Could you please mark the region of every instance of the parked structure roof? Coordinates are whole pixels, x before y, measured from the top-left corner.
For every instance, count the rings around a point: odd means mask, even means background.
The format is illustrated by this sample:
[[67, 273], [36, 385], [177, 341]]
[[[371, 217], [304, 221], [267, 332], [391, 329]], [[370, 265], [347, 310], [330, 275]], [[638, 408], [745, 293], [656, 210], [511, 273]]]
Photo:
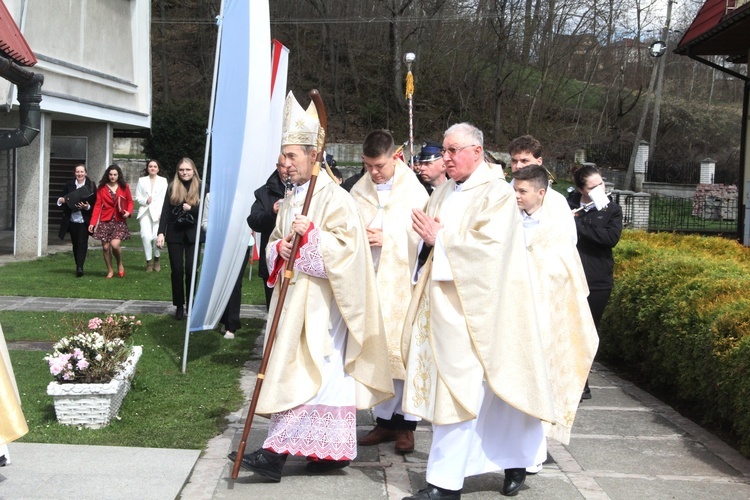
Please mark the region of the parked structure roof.
[[726, 55], [729, 61], [737, 63], [746, 63], [748, 59], [748, 50], [750, 50], [750, 37], [748, 33], [750, 26], [750, 0], [707, 0], [699, 11], [694, 20], [681, 39], [675, 52], [684, 55]]
[[29, 46], [4, 3], [0, 0], [0, 50], [15, 62], [23, 66], [32, 66], [36, 64], [37, 60]]

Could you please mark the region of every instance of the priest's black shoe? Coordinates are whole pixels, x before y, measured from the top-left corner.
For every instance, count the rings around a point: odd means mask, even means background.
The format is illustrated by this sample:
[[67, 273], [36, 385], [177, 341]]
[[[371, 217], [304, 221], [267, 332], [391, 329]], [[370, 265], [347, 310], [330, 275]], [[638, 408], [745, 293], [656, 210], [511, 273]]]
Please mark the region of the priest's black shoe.
[[[254, 472], [275, 482], [280, 482], [281, 478], [281, 473], [287, 458], [287, 454], [280, 454], [264, 449], [259, 449], [253, 452], [244, 454], [241, 463], [241, 468]], [[238, 453], [234, 451], [228, 455], [228, 459], [234, 462]]]
[[526, 476], [526, 472], [525, 468], [511, 468], [509, 469], [505, 469], [505, 478], [502, 491], [502, 495], [507, 496], [515, 496], [524, 483]]
[[78, 277], [82, 277], [84, 275], [84, 271], [83, 268], [79, 267], [78, 267], [76, 271], [76, 276]]
[[184, 316], [184, 310], [182, 305], [178, 305], [180, 306], [176, 306], [175, 316], [175, 320], [182, 320]]
[[306, 469], [308, 472], [315, 473], [324, 473], [330, 471], [344, 468], [350, 465], [350, 460], [327, 460], [319, 459], [317, 460], [310, 460], [307, 462]]
[[405, 497], [401, 500], [460, 500], [461, 496], [461, 490], [450, 490], [438, 487], [428, 483], [426, 488], [421, 489], [415, 494], [411, 496]]

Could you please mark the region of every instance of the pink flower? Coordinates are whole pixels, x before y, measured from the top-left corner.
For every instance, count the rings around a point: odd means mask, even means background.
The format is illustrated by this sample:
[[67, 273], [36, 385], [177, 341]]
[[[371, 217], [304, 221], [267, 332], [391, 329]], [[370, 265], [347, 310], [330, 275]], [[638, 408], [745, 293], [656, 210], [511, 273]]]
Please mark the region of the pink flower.
[[84, 358], [83, 358], [79, 360], [76, 365], [79, 371], [80, 370], [84, 370], [89, 366], [89, 362]]
[[84, 355], [80, 348], [75, 348], [73, 352], [73, 357], [79, 359], [84, 359]]
[[142, 324], [140, 320], [139, 320], [134, 323], [138, 326], [140, 326]]
[[106, 320], [107, 324], [112, 324], [114, 323], [114, 319], [110, 316], [108, 316]]
[[88, 324], [88, 328], [92, 330], [95, 330], [101, 326], [102, 322], [103, 321], [99, 318], [97, 317], [90, 319]]

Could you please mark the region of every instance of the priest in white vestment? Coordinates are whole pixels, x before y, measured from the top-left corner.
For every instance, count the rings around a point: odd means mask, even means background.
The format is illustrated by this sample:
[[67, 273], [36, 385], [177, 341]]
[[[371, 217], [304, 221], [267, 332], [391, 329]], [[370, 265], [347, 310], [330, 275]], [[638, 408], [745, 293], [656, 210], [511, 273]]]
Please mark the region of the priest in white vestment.
[[[282, 147], [287, 173], [296, 187], [281, 205], [274, 230], [265, 249], [270, 272], [268, 285], [274, 288], [269, 311], [276, 310], [282, 280], [289, 280], [278, 328], [257, 406], [257, 414], [270, 415], [268, 435], [261, 448], [243, 456], [242, 467], [277, 482], [289, 454], [309, 457], [307, 467], [312, 473], [346, 467], [356, 456], [356, 410], [369, 408], [393, 396], [393, 386], [388, 367], [388, 354], [379, 310], [374, 271], [366, 234], [352, 198], [325, 171], [317, 178], [307, 216], [300, 215], [312, 176], [321, 168], [316, 162], [319, 124], [314, 105], [304, 111], [290, 92], [286, 100]], [[294, 233], [302, 236], [300, 248], [294, 258], [294, 272], [288, 276], [284, 269], [290, 256]]]
[[0, 328], [0, 467], [10, 463], [10, 457], [7, 444], [25, 435], [29, 430], [21, 408], [21, 402], [8, 350], [1, 327]]
[[376, 130], [367, 135], [364, 142], [362, 160], [367, 173], [355, 184], [350, 193], [355, 201], [363, 223], [367, 228], [370, 250], [376, 271], [379, 300], [389, 352], [390, 370], [397, 396], [374, 407], [373, 412], [376, 418], [376, 426], [365, 436], [358, 440], [358, 445], [367, 446], [393, 441], [397, 452], [410, 452], [414, 450], [414, 431], [419, 418], [402, 412], [402, 402], [405, 368], [401, 351], [401, 341], [404, 321], [412, 292], [411, 271], [416, 261], [416, 249], [420, 238], [412, 228], [411, 215], [413, 208], [423, 209], [429, 196], [412, 171], [398, 157], [392, 135], [386, 130]]
[[429, 201], [425, 211], [413, 210], [414, 228], [423, 240], [419, 256], [424, 265], [415, 273], [418, 279], [407, 316], [402, 347], [408, 365], [403, 401], [404, 411], [421, 417], [433, 423], [433, 439], [427, 467], [427, 487], [407, 499], [459, 499], [465, 477], [505, 469], [505, 480], [500, 493], [514, 495], [525, 479], [525, 468], [545, 460], [540, 454], [545, 437], [542, 421], [554, 421], [554, 411], [531, 285], [530, 273], [519, 214], [514, 194], [499, 168], [491, 169], [483, 160], [483, 137], [480, 130], [464, 122], [446, 130], [442, 151], [450, 180], [438, 188]]

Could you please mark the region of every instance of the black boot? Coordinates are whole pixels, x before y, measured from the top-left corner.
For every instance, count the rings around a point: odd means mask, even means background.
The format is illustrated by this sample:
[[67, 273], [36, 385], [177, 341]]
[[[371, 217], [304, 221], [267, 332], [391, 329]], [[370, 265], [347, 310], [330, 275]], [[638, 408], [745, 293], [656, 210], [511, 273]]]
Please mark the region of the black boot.
[[438, 487], [428, 483], [426, 488], [421, 489], [415, 494], [411, 496], [405, 497], [401, 500], [460, 500], [461, 496], [461, 490], [450, 490]]
[[511, 468], [509, 469], [505, 469], [505, 478], [502, 491], [502, 495], [507, 496], [516, 496], [526, 477], [526, 472], [525, 468]]
[[[241, 463], [241, 468], [254, 472], [275, 482], [280, 482], [281, 478], [281, 474], [287, 458], [287, 454], [279, 454], [269, 450], [259, 449], [253, 452], [244, 454]], [[229, 460], [234, 462], [238, 452], [231, 452], [228, 456]]]
[[182, 320], [184, 316], [184, 310], [182, 305], [177, 305], [179, 306], [176, 306], [175, 316], [175, 320]]

